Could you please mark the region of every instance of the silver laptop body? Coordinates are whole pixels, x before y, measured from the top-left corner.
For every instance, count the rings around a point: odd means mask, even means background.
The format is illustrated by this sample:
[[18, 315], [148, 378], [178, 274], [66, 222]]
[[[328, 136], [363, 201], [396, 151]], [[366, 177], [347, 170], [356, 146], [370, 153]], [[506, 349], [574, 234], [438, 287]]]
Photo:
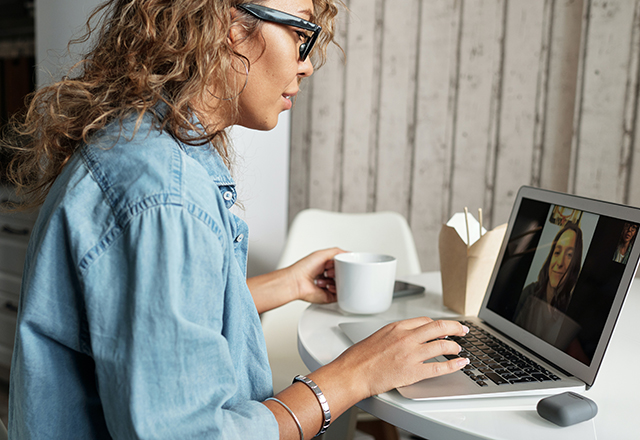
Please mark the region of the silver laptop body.
[[[522, 187], [517, 195], [502, 245], [478, 316], [458, 318], [478, 327], [475, 335], [482, 335], [482, 341], [490, 341], [490, 336], [509, 346], [504, 349], [513, 355], [516, 351], [530, 360], [525, 362], [510, 355], [512, 370], [531, 362], [526, 370], [534, 372], [526, 382], [502, 365], [499, 378], [478, 358], [464, 371], [426, 380], [397, 390], [404, 396], [413, 399], [467, 398], [559, 393], [565, 391], [581, 391], [593, 384], [638, 265], [640, 246], [634, 246], [640, 222], [640, 209], [529, 187]], [[355, 344], [387, 323], [379, 322], [344, 323], [339, 326]], [[474, 348], [476, 354], [484, 355], [483, 349]]]

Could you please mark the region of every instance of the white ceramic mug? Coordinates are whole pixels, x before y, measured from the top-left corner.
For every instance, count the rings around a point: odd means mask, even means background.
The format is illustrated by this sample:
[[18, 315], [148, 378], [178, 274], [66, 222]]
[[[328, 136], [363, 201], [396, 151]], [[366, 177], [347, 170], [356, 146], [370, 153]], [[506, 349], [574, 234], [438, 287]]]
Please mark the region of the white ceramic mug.
[[335, 266], [335, 280], [339, 307], [346, 312], [357, 314], [372, 314], [384, 312], [390, 307], [393, 296], [397, 261], [395, 257], [386, 255], [360, 252], [337, 254], [334, 258]]

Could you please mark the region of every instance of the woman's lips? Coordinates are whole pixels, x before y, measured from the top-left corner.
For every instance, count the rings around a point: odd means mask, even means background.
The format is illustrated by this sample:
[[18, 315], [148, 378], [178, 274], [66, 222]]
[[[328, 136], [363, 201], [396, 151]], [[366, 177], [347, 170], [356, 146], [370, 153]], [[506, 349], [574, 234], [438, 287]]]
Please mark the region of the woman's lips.
[[285, 110], [290, 110], [292, 107], [293, 103], [293, 99], [295, 95], [296, 94], [283, 94], [282, 96], [284, 100], [285, 108]]

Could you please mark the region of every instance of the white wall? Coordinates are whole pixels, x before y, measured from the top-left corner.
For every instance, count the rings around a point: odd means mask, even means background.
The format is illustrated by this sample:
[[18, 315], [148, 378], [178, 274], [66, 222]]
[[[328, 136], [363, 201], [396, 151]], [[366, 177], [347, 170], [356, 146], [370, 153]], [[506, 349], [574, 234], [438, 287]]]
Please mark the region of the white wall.
[[290, 111], [280, 115], [278, 126], [270, 132], [260, 132], [239, 127], [231, 129], [237, 157], [233, 174], [238, 186], [239, 199], [244, 209], [234, 209], [234, 213], [244, 219], [250, 226], [248, 272], [249, 277], [275, 269], [286, 237], [288, 205], [290, 126]]
[[[247, 221], [250, 228], [250, 245], [248, 271], [250, 276], [275, 269], [286, 236], [287, 216], [290, 128], [290, 114], [281, 115], [279, 125], [272, 132], [259, 132], [238, 128], [232, 129], [232, 138], [238, 155], [234, 171], [234, 176], [238, 184], [239, 199], [246, 209], [242, 210], [234, 209], [235, 213]], [[67, 71], [58, 67], [62, 63], [68, 68], [72, 63], [71, 58], [65, 55], [68, 41], [84, 32], [84, 25], [90, 13], [100, 2], [96, 0], [35, 0], [37, 84], [42, 85], [50, 81], [51, 77], [58, 78]], [[78, 54], [83, 50], [72, 48], [72, 52]]]
[[[77, 37], [83, 33], [85, 23], [90, 13], [101, 1], [95, 0], [35, 0], [35, 29], [36, 51], [36, 79], [38, 87], [54, 79], [59, 78], [66, 73], [72, 62], [70, 57], [66, 56], [67, 44], [71, 38]], [[82, 48], [71, 48], [77, 54]]]

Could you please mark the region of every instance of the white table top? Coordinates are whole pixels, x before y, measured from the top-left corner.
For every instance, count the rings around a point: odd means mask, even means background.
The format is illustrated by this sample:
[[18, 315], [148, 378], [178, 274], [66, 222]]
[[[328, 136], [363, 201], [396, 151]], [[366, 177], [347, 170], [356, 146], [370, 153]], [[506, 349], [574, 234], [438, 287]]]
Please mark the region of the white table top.
[[[559, 427], [539, 417], [535, 408], [541, 397], [489, 398], [442, 401], [414, 401], [403, 397], [395, 390], [362, 401], [357, 406], [394, 425], [431, 440], [444, 439], [448, 440], [485, 438], [496, 439], [563, 439], [640, 439], [640, 381], [632, 371], [640, 365], [640, 345], [637, 341], [635, 319], [640, 316], [640, 282], [636, 282], [631, 289], [594, 385], [585, 395], [598, 404], [598, 415], [591, 420], [568, 427]], [[303, 361], [311, 371], [330, 362], [352, 344], [338, 327], [339, 323], [375, 319], [392, 320], [424, 315], [432, 317], [450, 317], [456, 315], [443, 306], [440, 276], [438, 271], [402, 278], [406, 281], [426, 286], [426, 294], [396, 299], [389, 310], [382, 314], [365, 317], [343, 313], [336, 305], [311, 305], [302, 315], [298, 329], [298, 348]]]

